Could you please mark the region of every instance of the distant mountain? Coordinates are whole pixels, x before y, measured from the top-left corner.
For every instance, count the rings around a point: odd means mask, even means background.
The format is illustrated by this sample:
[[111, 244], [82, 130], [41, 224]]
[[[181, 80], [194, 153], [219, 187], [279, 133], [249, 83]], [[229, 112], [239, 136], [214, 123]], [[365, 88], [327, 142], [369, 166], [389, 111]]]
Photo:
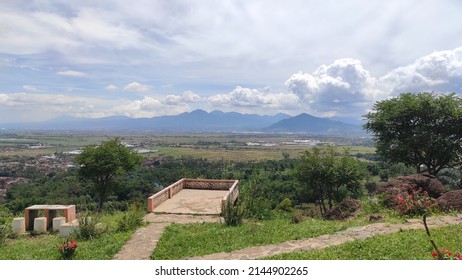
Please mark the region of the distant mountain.
[[322, 118], [317, 117], [304, 113], [294, 117], [288, 118], [275, 123], [264, 129], [265, 131], [272, 132], [300, 133], [323, 134], [360, 134], [364, 133], [362, 129], [359, 125], [348, 124], [343, 122]]
[[262, 128], [292, 116], [284, 114], [278, 114], [273, 116], [252, 114], [244, 114], [232, 112], [213, 111], [209, 113], [203, 110], [196, 110], [191, 112], [182, 113], [178, 115], [134, 119], [122, 116], [116, 116], [104, 118], [97, 118], [93, 119], [87, 118], [76, 118], [70, 117], [60, 118], [44, 122], [0, 124], [0, 128], [15, 129], [67, 130], [91, 130], [122, 131], [122, 130], [133, 131], [186, 132], [217, 132], [246, 131], [258, 131]]
[[194, 110], [196, 111], [182, 113], [177, 115], [135, 119], [123, 116], [115, 116], [103, 118], [83, 118], [67, 117], [59, 118], [44, 122], [0, 124], [0, 128], [11, 129], [36, 130], [47, 130], [114, 131], [141, 131], [164, 132], [275, 132], [298, 133], [327, 134], [362, 134], [364, 133], [360, 125], [356, 125], [330, 119], [317, 117], [307, 114], [301, 114], [295, 117], [285, 114], [278, 114], [273, 116], [252, 114], [243, 114], [235, 112], [224, 112], [216, 110], [211, 112], [207, 112], [203, 110]]

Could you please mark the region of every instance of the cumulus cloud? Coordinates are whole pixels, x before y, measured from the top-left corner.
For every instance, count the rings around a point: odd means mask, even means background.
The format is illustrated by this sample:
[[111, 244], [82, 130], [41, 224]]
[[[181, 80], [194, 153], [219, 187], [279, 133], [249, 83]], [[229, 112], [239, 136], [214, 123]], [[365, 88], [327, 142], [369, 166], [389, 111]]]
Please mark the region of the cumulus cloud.
[[365, 69], [359, 60], [348, 58], [335, 60], [331, 65], [321, 65], [313, 74], [303, 73], [299, 72], [291, 76], [285, 83], [291, 92], [298, 96], [307, 110], [312, 111], [314, 110], [320, 113], [325, 113], [335, 111], [340, 114], [345, 115], [355, 113], [375, 98], [379, 93], [376, 88], [377, 83], [377, 79], [371, 76], [370, 72]]
[[261, 113], [268, 114], [268, 110], [272, 110], [286, 111], [294, 109], [298, 109], [298, 97], [292, 93], [273, 93], [270, 88], [262, 90], [240, 87], [242, 86], [238, 86], [233, 90], [226, 94], [220, 94], [208, 97], [207, 100], [216, 108], [240, 108], [239, 111], [253, 113]]
[[429, 54], [418, 59], [412, 64], [392, 70], [387, 74], [380, 78], [380, 83], [386, 87], [382, 90], [389, 92], [392, 95], [396, 95], [402, 92], [427, 91], [458, 92], [462, 92], [462, 47], [452, 50], [440, 51]]
[[185, 91], [182, 96], [176, 95], [168, 95], [164, 98], [163, 103], [170, 105], [174, 105], [186, 103], [195, 103], [200, 101], [201, 97], [193, 92], [191, 91]]
[[144, 92], [151, 90], [149, 89], [151, 88], [149, 85], [143, 84], [137, 82], [133, 82], [128, 84], [124, 87], [125, 92], [126, 91]]
[[453, 92], [460, 93], [462, 89], [462, 47], [451, 50], [435, 52], [420, 58], [408, 65], [397, 68], [378, 78], [372, 76], [359, 60], [348, 58], [335, 60], [331, 65], [321, 65], [317, 70], [310, 74], [300, 72], [292, 75], [285, 83], [289, 90], [300, 98], [301, 104], [308, 111], [327, 116], [339, 115], [344, 116], [354, 116], [358, 117], [370, 109], [375, 101], [381, 100], [407, 92], [433, 91], [438, 92]]
[[81, 77], [86, 75], [86, 73], [78, 71], [70, 70], [66, 70], [64, 71], [60, 71], [55, 74], [65, 76], [77, 77]]

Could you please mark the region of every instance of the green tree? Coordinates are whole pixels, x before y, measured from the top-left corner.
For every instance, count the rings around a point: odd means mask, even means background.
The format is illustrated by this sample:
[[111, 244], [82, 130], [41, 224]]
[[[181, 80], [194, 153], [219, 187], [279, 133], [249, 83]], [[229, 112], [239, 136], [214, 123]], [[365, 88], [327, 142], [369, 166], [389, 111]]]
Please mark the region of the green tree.
[[327, 200], [329, 210], [333, 207], [333, 202], [339, 202], [347, 196], [357, 197], [361, 194], [360, 181], [365, 177], [365, 170], [359, 161], [345, 154], [341, 156], [337, 156], [333, 147], [327, 146], [324, 150], [316, 147], [307, 151], [302, 155], [300, 164], [296, 168], [296, 174], [299, 181], [312, 192], [318, 201], [321, 213], [323, 217], [327, 209], [324, 201]]
[[454, 94], [444, 95], [437, 95], [433, 93], [424, 92], [419, 94], [405, 93], [398, 97], [387, 100], [376, 102], [373, 111], [364, 116], [368, 120], [364, 126], [369, 132], [373, 132], [376, 143], [377, 153], [390, 163], [403, 163], [407, 166], [416, 168], [418, 173], [422, 164], [430, 175], [435, 175], [444, 168], [459, 165], [461, 161], [462, 149], [462, 99]]
[[75, 161], [80, 165], [79, 174], [83, 179], [91, 181], [98, 197], [98, 208], [101, 212], [104, 203], [107, 199], [109, 192], [113, 189], [116, 184], [116, 177], [122, 175], [127, 172], [135, 169], [142, 161], [142, 157], [135, 152], [127, 148], [120, 142], [118, 138], [114, 138], [114, 139], [104, 142], [99, 146], [87, 146], [82, 153], [75, 158]]

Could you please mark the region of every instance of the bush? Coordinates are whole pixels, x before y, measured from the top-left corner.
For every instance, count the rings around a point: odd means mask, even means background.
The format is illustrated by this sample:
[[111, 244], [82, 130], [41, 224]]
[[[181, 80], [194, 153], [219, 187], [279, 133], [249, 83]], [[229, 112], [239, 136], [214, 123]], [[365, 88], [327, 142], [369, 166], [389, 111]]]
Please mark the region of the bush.
[[273, 214], [271, 204], [269, 200], [259, 197], [252, 199], [248, 198], [243, 202], [245, 211], [244, 210], [244, 215], [246, 218], [250, 218], [260, 220], [270, 220], [273, 216]]
[[90, 240], [99, 236], [103, 234], [106, 230], [106, 228], [98, 221], [100, 220], [99, 215], [95, 213], [94, 214], [90, 213], [92, 212], [82, 213], [78, 220], [79, 224], [79, 230], [75, 232], [77, 239], [84, 240]]
[[428, 195], [427, 191], [425, 191], [421, 188], [416, 189], [415, 185], [402, 185], [402, 190], [404, 191], [395, 196], [396, 204], [395, 209], [398, 210], [401, 215], [412, 216], [417, 215], [421, 215], [432, 212], [438, 212], [439, 209], [435, 200]]
[[278, 210], [284, 211], [287, 212], [291, 212], [293, 211], [292, 202], [289, 198], [286, 198], [280, 202], [276, 208]]
[[367, 182], [365, 185], [365, 187], [370, 195], [372, 193], [376, 190], [377, 186], [377, 183], [375, 182]]
[[6, 240], [11, 233], [11, 228], [9, 225], [10, 220], [11, 222], [11, 218], [8, 210], [7, 209], [0, 206], [0, 246], [4, 245]]
[[291, 218], [291, 223], [293, 224], [297, 224], [305, 221], [307, 218], [302, 210], [298, 209], [294, 211]]
[[117, 231], [122, 232], [131, 230], [137, 228], [143, 224], [143, 218], [145, 213], [143, 209], [138, 205], [136, 204], [132, 204], [129, 211], [125, 212], [121, 218], [117, 221]]
[[231, 226], [237, 226], [242, 224], [243, 218], [243, 208], [240, 204], [240, 203], [236, 204], [232, 203], [230, 199], [227, 199], [226, 203], [222, 205], [221, 214], [224, 220], [226, 225]]

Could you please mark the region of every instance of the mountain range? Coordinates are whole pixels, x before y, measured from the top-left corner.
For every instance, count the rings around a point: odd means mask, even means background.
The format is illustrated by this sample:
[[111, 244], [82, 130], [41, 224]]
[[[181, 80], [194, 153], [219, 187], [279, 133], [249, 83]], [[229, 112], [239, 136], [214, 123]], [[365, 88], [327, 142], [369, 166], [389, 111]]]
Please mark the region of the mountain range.
[[305, 113], [293, 117], [289, 115], [280, 113], [272, 116], [267, 115], [247, 114], [243, 114], [235, 112], [228, 112], [216, 111], [208, 112], [199, 109], [191, 112], [187, 112], [171, 116], [162, 116], [150, 118], [141, 118], [135, 119], [123, 116], [115, 116], [103, 118], [80, 118], [68, 117], [55, 119], [43, 122], [25, 123], [6, 123], [0, 124], [0, 128], [7, 129], [61, 130], [135, 131], [174, 132], [260, 132], [293, 133], [332, 134], [360, 134], [364, 133], [360, 125], [346, 123], [341, 121], [325, 118], [316, 117]]

